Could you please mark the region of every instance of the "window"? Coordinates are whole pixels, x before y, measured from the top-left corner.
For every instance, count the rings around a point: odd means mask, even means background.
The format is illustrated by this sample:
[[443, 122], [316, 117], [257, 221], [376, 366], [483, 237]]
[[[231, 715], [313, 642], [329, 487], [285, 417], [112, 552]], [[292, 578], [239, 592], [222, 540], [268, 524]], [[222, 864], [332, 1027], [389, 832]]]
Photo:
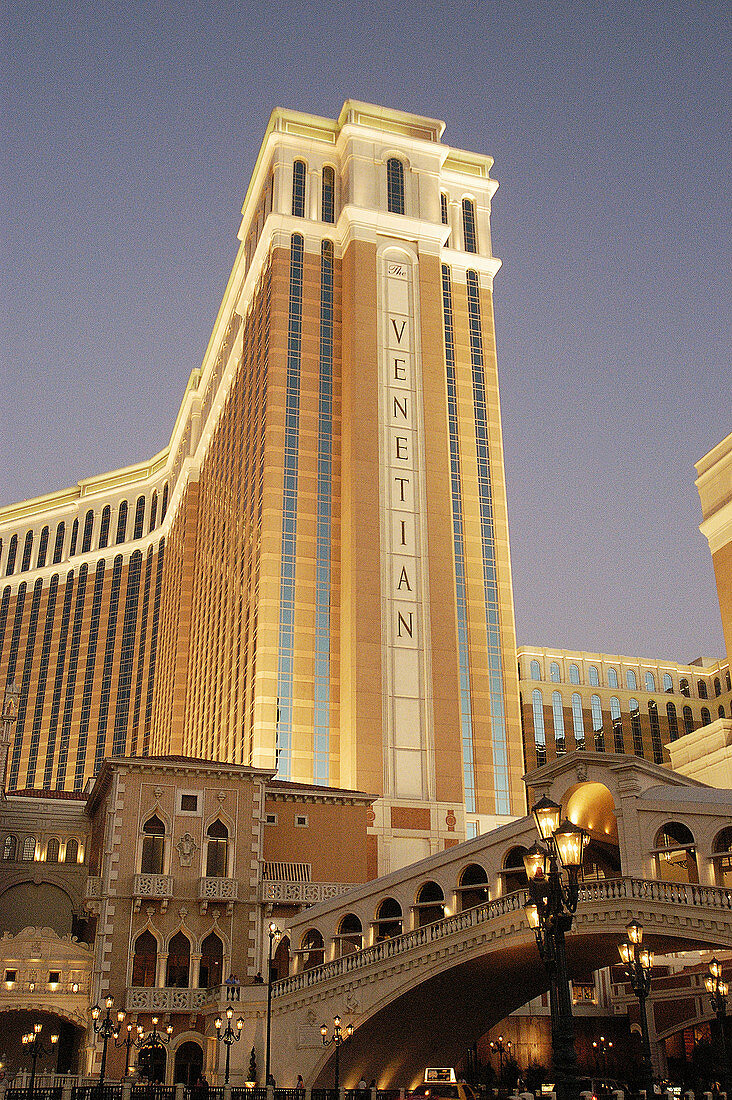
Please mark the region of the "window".
[[669, 822], [657, 833], [655, 845], [657, 856], [658, 877], [663, 881], [688, 883], [693, 884], [698, 883], [698, 871], [696, 857], [694, 836], [687, 826], [679, 822]]
[[546, 763], [546, 741], [543, 708], [543, 698], [541, 690], [535, 689], [532, 694], [533, 719], [534, 729], [534, 737], [536, 754], [537, 766], [541, 766]]
[[17, 548], [18, 542], [17, 535], [14, 534], [10, 540], [6, 568], [6, 576], [12, 575], [14, 571], [17, 553]]
[[330, 223], [334, 223], [335, 199], [335, 173], [333, 167], [329, 166], [323, 167], [322, 180], [321, 213], [321, 218], [323, 222]]
[[24, 547], [21, 565], [21, 572], [28, 571], [30, 567], [33, 541], [33, 531], [28, 531], [25, 536]]
[[584, 720], [583, 716], [582, 701], [580, 695], [576, 693], [572, 695], [572, 705], [573, 727], [575, 742], [577, 749], [585, 749], [585, 744]]
[[588, 670], [589, 678], [589, 682], [591, 686], [599, 686], [599, 675], [598, 670], [596, 666], [590, 666]]
[[601, 752], [605, 751], [603, 724], [603, 719], [600, 696], [595, 695], [591, 695], [591, 709], [593, 729], [595, 745], [595, 751]]
[[302, 160], [296, 160], [293, 166], [292, 214], [297, 217], [305, 217], [305, 188], [306, 166]]
[[223, 944], [220, 938], [214, 933], [210, 933], [201, 943], [201, 955], [198, 984], [199, 988], [214, 988], [220, 986], [222, 982], [223, 962]]
[[729, 670], [726, 674], [726, 691], [732, 691], [732, 678]]
[[464, 250], [469, 253], [477, 253], [477, 241], [475, 211], [475, 205], [473, 201], [467, 198], [462, 201]]
[[690, 706], [684, 706], [683, 711], [683, 717], [685, 732], [687, 734], [694, 732], [694, 724], [692, 710]]
[[573, 663], [569, 665], [569, 680], [571, 684], [576, 685], [580, 685], [580, 678], [579, 669], [576, 664]]
[[65, 863], [74, 863], [78, 862], [79, 845], [78, 842], [75, 838], [71, 838], [66, 842], [65, 859]]
[[37, 569], [45, 566], [49, 536], [49, 526], [44, 526], [41, 532], [38, 554], [36, 565]]
[[363, 931], [360, 919], [354, 914], [346, 914], [341, 920], [338, 927], [337, 942], [337, 953], [340, 958], [361, 949], [363, 945]]
[[143, 825], [143, 836], [141, 866], [141, 874], [162, 874], [164, 861], [165, 827], [162, 821], [155, 815]]
[[56, 530], [53, 557], [53, 564], [57, 564], [61, 561], [65, 536], [65, 524], [62, 520], [57, 526]]
[[666, 692], [673, 692], [673, 681], [671, 675], [668, 673], [664, 673], [662, 678], [663, 686], [663, 690]]
[[721, 693], [721, 683], [719, 677], [714, 678], [714, 689], [715, 697], [718, 697]]
[[654, 675], [649, 671], [645, 671], [645, 687], [646, 691], [651, 692], [656, 692], [656, 683]]
[[679, 689], [681, 694], [686, 697], [689, 698], [691, 694], [688, 679], [684, 678], [680, 678], [679, 683]]
[[324, 960], [324, 943], [322, 935], [317, 929], [310, 929], [305, 934], [302, 940], [301, 947], [303, 958], [303, 966], [305, 971], [321, 965]]
[[198, 795], [194, 793], [188, 793], [180, 792], [180, 803], [179, 808], [182, 813], [198, 813]]
[[387, 163], [387, 197], [388, 211], [394, 213], [403, 215], [405, 211], [404, 196], [404, 167], [400, 160], [392, 156]]
[[295, 815], [295, 825], [299, 827], [307, 827], [308, 823], [308, 817], [305, 815]]
[[61, 972], [57, 970], [53, 970], [48, 972], [48, 985], [57, 985], [61, 979]]
[[278, 821], [277, 814], [273, 813], [267, 813], [265, 820], [267, 825], [276, 825]]
[[189, 983], [190, 959], [190, 941], [182, 932], [178, 932], [171, 940], [168, 946], [168, 954], [166, 970], [166, 987], [173, 988], [187, 988]]
[[417, 927], [423, 927], [443, 919], [445, 914], [444, 905], [444, 894], [440, 885], [432, 880], [423, 884], [418, 891], [414, 907]]
[[229, 836], [228, 829], [220, 820], [216, 820], [208, 827], [207, 832], [206, 877], [218, 877], [223, 878], [227, 876], [228, 868], [228, 852]]
[[480, 864], [469, 864], [462, 872], [459, 879], [458, 892], [458, 907], [460, 912], [473, 908], [489, 900], [489, 888], [487, 872]]
[[119, 506], [115, 543], [118, 544], [124, 543], [126, 536], [128, 505], [127, 501], [123, 500]]
[[620, 702], [617, 697], [611, 697], [610, 702], [610, 712], [612, 724], [614, 745], [614, 752], [622, 754], [625, 752]]
[[35, 857], [36, 845], [36, 839], [31, 836], [25, 838], [23, 843], [22, 856], [22, 861], [33, 861]]
[[511, 893], [527, 886], [527, 877], [524, 862], [524, 856], [528, 850], [523, 846], [519, 845], [511, 849], [506, 855], [502, 864], [502, 875], [505, 893]]
[[723, 705], [720, 705], [718, 709], [718, 715], [721, 719], [725, 717], [725, 710]]
[[71, 540], [70, 538], [69, 556], [71, 557], [75, 555], [77, 551], [77, 545], [79, 526], [78, 518], [75, 518], [72, 525]]
[[701, 708], [701, 722], [703, 726], [711, 724], [711, 718], [709, 709], [706, 707]]
[[629, 708], [631, 720], [631, 728], [633, 740], [633, 751], [636, 756], [644, 759], [644, 747], [643, 745], [639, 702], [632, 697], [629, 701]]
[[399, 902], [392, 898], [386, 898], [381, 901], [377, 907], [374, 925], [375, 934], [373, 939], [378, 942], [401, 935], [402, 931], [402, 910]]
[[630, 669], [626, 671], [626, 685], [628, 690], [637, 690], [637, 677], [635, 671]]
[[712, 857], [715, 874], [715, 880], [718, 887], [729, 889], [732, 885], [732, 826], [725, 826], [712, 843]]
[[158, 500], [157, 490], [155, 490], [152, 495], [148, 532], [153, 531], [156, 525]]
[[561, 678], [560, 665], [555, 661], [550, 662], [550, 681], [556, 683], [561, 682]]
[[59, 863], [60, 844], [58, 838], [51, 838], [47, 844], [46, 857], [46, 863]]
[[669, 702], [666, 707], [667, 713], [667, 718], [669, 729], [669, 740], [674, 741], [679, 737], [677, 715], [675, 704]]
[[131, 983], [133, 987], [154, 987], [156, 980], [157, 958], [157, 941], [150, 931], [146, 931], [137, 937], [134, 944], [132, 976]]
[[17, 979], [17, 969], [5, 969], [4, 980], [7, 983], [14, 983]]
[[706, 682], [702, 681], [697, 681], [698, 695], [699, 699], [708, 699], [708, 690]]
[[100, 528], [99, 543], [98, 545], [100, 549], [108, 546], [109, 531], [111, 518], [111, 507], [108, 505], [103, 508]]
[[608, 686], [613, 689], [617, 689], [619, 685], [617, 670], [611, 667], [608, 671]]
[[566, 751], [563, 705], [562, 697], [560, 692], [554, 691], [552, 694], [552, 703], [553, 721], [555, 744], [556, 756], [563, 755]]
[[3, 861], [15, 861], [17, 856], [17, 850], [18, 844], [16, 835], [9, 834], [5, 838], [3, 846]]
[[663, 764], [663, 749], [660, 732], [660, 727], [657, 704], [654, 700], [650, 700], [648, 704], [649, 718], [654, 763]]
[[94, 519], [94, 514], [93, 510], [88, 510], [85, 517], [82, 539], [82, 545], [81, 550], [82, 554], [89, 552], [91, 547]]
[[168, 486], [167, 481], [164, 485], [163, 490], [161, 510], [161, 523], [165, 517], [167, 512], [168, 500]]
[[541, 680], [541, 672], [540, 665], [538, 660], [532, 660], [530, 666], [530, 673], [531, 679], [539, 681]]
[[440, 196], [441, 218], [441, 222], [444, 226], [449, 224], [448, 211], [448, 201], [446, 193], [441, 193]]
[[145, 497], [141, 495], [137, 499], [136, 504], [133, 534], [133, 539], [138, 539], [142, 537], [144, 527], [145, 505]]

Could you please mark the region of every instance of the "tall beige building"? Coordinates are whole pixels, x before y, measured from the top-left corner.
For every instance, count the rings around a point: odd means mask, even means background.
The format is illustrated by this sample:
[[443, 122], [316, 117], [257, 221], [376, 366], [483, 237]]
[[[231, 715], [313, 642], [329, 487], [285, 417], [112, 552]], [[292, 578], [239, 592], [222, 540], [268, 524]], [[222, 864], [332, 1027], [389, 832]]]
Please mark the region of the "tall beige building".
[[492, 297], [496, 261], [490, 239], [491, 158], [446, 147], [438, 121], [348, 100], [336, 121], [276, 109], [270, 120], [243, 207], [239, 250], [202, 367], [191, 376], [169, 446], [150, 462], [82, 482], [76, 488], [0, 511], [0, 683], [17, 679], [21, 693], [8, 786], [80, 789], [107, 756], [169, 752], [277, 770], [278, 778], [365, 790], [378, 795], [371, 824], [373, 866], [386, 871], [491, 826], [523, 807], [519, 702]]

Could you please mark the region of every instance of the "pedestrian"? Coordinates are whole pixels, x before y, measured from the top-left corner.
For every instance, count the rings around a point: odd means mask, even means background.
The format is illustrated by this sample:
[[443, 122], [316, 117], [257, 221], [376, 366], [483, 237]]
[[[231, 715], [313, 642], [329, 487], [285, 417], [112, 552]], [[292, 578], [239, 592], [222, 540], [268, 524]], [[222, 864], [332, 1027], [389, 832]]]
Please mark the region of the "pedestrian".
[[235, 978], [232, 972], [225, 981], [226, 991], [226, 997], [227, 1001], [233, 1000], [233, 993]]
[[299, 1091], [304, 1091], [304, 1081], [302, 1075], [298, 1074], [295, 1088]]
[[233, 986], [232, 999], [240, 1000], [240, 995], [241, 983], [237, 976], [233, 976]]
[[264, 984], [264, 980], [261, 972], [257, 972], [253, 980], [253, 984]]
[[367, 1089], [368, 1087], [364, 1076], [362, 1075], [358, 1083], [357, 1088], [358, 1096], [358, 1100], [367, 1100]]

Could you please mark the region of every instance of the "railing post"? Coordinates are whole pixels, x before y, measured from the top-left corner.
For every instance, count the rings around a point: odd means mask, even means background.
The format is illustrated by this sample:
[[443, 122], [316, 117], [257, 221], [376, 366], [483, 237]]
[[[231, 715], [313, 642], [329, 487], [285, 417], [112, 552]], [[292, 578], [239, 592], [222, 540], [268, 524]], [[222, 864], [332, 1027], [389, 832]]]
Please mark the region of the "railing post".
[[175, 1086], [175, 1100], [184, 1100], [185, 1086], [184, 1084], [179, 1082]]
[[223, 1096], [224, 1100], [231, 1100], [231, 1085], [227, 1083], [223, 1088]]
[[131, 1100], [131, 1096], [132, 1082], [129, 1077], [126, 1077], [122, 1083], [121, 1100]]
[[73, 1078], [67, 1077], [63, 1084], [62, 1091], [62, 1100], [71, 1100], [73, 1087]]

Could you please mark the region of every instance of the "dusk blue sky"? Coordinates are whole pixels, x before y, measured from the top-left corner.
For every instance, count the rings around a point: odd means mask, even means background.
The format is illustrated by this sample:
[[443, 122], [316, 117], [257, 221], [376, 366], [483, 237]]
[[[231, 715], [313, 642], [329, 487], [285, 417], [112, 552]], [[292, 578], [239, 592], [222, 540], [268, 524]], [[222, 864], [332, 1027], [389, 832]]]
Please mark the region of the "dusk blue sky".
[[499, 189], [493, 207], [493, 247], [503, 264], [494, 286], [518, 642], [684, 660], [724, 652], [708, 544], [700, 533], [694, 463], [730, 432], [729, 293], [730, 16], [726, 2], [397, 2], [185, 3], [21, 1], [6, 7], [3, 72], [2, 261], [0, 503], [7, 504], [149, 457], [167, 444], [190, 370], [200, 365], [236, 251], [241, 205], [270, 112], [277, 105], [336, 118], [346, 97], [442, 118], [448, 144], [493, 155]]

